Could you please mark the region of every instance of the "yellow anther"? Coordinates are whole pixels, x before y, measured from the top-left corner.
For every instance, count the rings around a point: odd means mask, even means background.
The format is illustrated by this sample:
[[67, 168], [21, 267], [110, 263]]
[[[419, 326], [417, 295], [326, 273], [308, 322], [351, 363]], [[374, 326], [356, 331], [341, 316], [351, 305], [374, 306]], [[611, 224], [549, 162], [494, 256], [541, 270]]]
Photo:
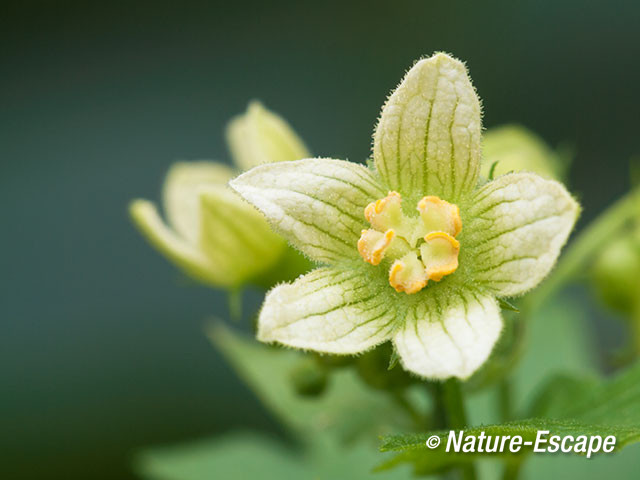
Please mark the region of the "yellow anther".
[[428, 232], [435, 231], [442, 231], [456, 237], [462, 228], [462, 223], [458, 206], [445, 201], [436, 196], [424, 196], [418, 203], [417, 210], [419, 211], [425, 227]]
[[400, 259], [394, 262], [389, 272], [389, 284], [398, 292], [404, 292], [408, 294], [412, 294], [416, 293], [426, 286], [428, 280], [424, 266], [415, 253], [411, 252]]
[[401, 223], [403, 219], [401, 205], [402, 200], [399, 193], [392, 191], [385, 197], [369, 204], [364, 211], [365, 217], [371, 224], [373, 228], [381, 231], [385, 231], [390, 228], [397, 228]]
[[426, 267], [426, 273], [429, 280], [439, 281], [446, 275], [453, 273], [458, 267], [458, 256], [460, 248], [460, 243], [450, 235], [444, 232], [431, 232], [424, 237], [425, 242], [420, 249], [423, 263]]
[[368, 230], [362, 230], [360, 238], [357, 245], [358, 251], [365, 261], [373, 265], [378, 265], [384, 257], [385, 250], [388, 248], [395, 235], [394, 230], [390, 229], [383, 234], [375, 230], [370, 229]]
[[364, 215], [371, 225], [372, 229], [362, 230], [357, 246], [358, 251], [364, 260], [373, 265], [379, 265], [386, 256], [393, 261], [388, 276], [389, 283], [396, 291], [411, 294], [417, 293], [425, 287], [429, 280], [439, 281], [446, 275], [453, 273], [458, 267], [459, 242], [454, 238], [462, 230], [462, 223], [458, 206], [445, 201], [436, 196], [425, 196], [418, 202], [417, 209], [421, 216], [417, 217], [404, 216], [402, 209], [402, 199], [399, 193], [391, 191], [386, 197], [371, 203], [365, 208]]

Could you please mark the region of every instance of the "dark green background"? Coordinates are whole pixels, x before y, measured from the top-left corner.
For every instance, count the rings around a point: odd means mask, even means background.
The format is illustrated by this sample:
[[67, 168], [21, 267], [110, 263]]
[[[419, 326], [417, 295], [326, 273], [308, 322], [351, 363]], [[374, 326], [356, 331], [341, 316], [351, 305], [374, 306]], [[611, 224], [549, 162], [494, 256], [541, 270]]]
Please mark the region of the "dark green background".
[[128, 478], [130, 455], [142, 446], [184, 440], [240, 426], [274, 429], [267, 416], [206, 341], [201, 329], [207, 315], [229, 316], [223, 294], [189, 283], [139, 237], [127, 219], [126, 204], [133, 197], [157, 198], [165, 170], [175, 159], [228, 158], [222, 134], [225, 122], [255, 97], [290, 120], [316, 154], [361, 161], [369, 154], [371, 132], [382, 102], [415, 58], [443, 49], [466, 61], [485, 108], [486, 127], [516, 121], [537, 131], [554, 146], [564, 141], [575, 147], [576, 159], [571, 172], [571, 187], [582, 196], [587, 220], [628, 188], [628, 159], [639, 151], [640, 92], [640, 8], [635, 1], [415, 1], [383, 2], [243, 2], [162, 4], [158, 2], [4, 2], [0, 10], [0, 217], [2, 221], [0, 307], [0, 478]]

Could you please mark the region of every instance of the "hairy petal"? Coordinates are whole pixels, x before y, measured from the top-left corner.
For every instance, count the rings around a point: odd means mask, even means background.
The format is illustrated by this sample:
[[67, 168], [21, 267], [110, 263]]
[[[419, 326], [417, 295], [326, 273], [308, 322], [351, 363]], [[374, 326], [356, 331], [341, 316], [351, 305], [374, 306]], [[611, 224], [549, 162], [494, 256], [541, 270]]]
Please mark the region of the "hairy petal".
[[466, 236], [461, 239], [461, 244], [466, 246], [466, 253], [474, 279], [499, 296], [511, 296], [521, 294], [536, 286], [551, 270], [576, 221], [580, 207], [561, 183], [551, 180], [546, 180], [535, 174], [520, 173], [505, 175], [487, 184], [476, 192], [467, 211]]
[[413, 199], [412, 195], [435, 195], [454, 202], [475, 186], [479, 171], [481, 127], [481, 110], [480, 103], [463, 63], [443, 53], [439, 53], [416, 63], [390, 97], [384, 107], [374, 137], [374, 158], [377, 169], [390, 188]]
[[199, 193], [202, 188], [214, 185], [225, 185], [233, 176], [232, 170], [227, 166], [221, 163], [205, 161], [196, 161], [192, 162], [179, 162], [172, 165], [166, 177], [163, 189], [163, 197], [164, 207], [169, 224], [181, 235], [194, 245], [198, 240], [200, 233], [199, 229], [200, 211]]
[[233, 157], [237, 165], [244, 171], [260, 164], [301, 159], [309, 157], [309, 152], [301, 139], [284, 119], [267, 109], [259, 102], [254, 101], [250, 103], [246, 113], [237, 116], [230, 121], [227, 128], [227, 140]]
[[464, 291], [439, 298], [434, 296], [428, 298], [424, 301], [414, 303], [408, 312], [405, 324], [394, 335], [393, 342], [405, 369], [426, 378], [443, 379], [454, 377], [465, 379], [475, 372], [487, 359], [502, 329], [502, 321], [498, 305], [493, 297], [469, 291]]
[[326, 263], [330, 263], [358, 257], [357, 244], [361, 231], [369, 226], [364, 216], [364, 209], [368, 203], [385, 195], [372, 173], [365, 167], [351, 162], [327, 159], [307, 159], [297, 161], [260, 165], [230, 182], [231, 187], [260, 210], [275, 229], [302, 251], [315, 260]]
[[264, 342], [276, 342], [293, 347], [337, 354], [355, 354], [366, 350], [390, 338], [396, 319], [396, 310], [386, 294], [371, 288], [365, 277], [358, 271], [338, 269], [334, 267], [321, 267], [301, 277], [291, 284], [284, 284], [276, 287], [267, 294], [258, 322], [258, 339]]

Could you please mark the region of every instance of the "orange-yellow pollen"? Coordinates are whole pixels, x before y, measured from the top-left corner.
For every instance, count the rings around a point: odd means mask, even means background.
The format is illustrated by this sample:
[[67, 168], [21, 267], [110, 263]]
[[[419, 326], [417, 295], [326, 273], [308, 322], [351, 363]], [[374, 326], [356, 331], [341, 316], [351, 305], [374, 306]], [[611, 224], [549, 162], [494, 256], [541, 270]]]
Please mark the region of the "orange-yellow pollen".
[[358, 251], [364, 260], [373, 265], [378, 265], [386, 258], [392, 261], [389, 271], [388, 279], [390, 284], [396, 291], [411, 294], [416, 293], [426, 287], [429, 280], [438, 281], [457, 270], [460, 242], [454, 238], [462, 231], [462, 222], [458, 206], [434, 196], [425, 196], [417, 204], [418, 217], [406, 216], [402, 210], [402, 198], [398, 192], [390, 192], [386, 197], [370, 203], [364, 210], [364, 216], [373, 228], [362, 230], [357, 246]]
[[428, 279], [423, 265], [415, 254], [410, 254], [402, 259], [397, 260], [393, 263], [389, 272], [389, 284], [398, 292], [404, 292], [408, 294], [416, 293], [426, 286]]
[[374, 230], [362, 230], [360, 238], [357, 245], [360, 254], [364, 260], [373, 265], [378, 265], [384, 256], [385, 251], [395, 236], [395, 233], [391, 228], [383, 234]]
[[440, 227], [439, 230], [443, 231], [455, 237], [459, 234], [462, 228], [462, 223], [458, 206], [445, 201], [436, 196], [424, 196], [418, 203], [417, 211], [419, 211], [423, 221], [427, 227], [434, 226]]
[[[445, 232], [431, 232], [424, 237], [425, 243], [421, 247], [421, 253], [426, 266], [426, 272], [429, 280], [440, 281], [443, 277], [452, 273], [458, 268], [458, 256], [460, 248], [460, 242]], [[426, 257], [430, 261], [425, 261]]]

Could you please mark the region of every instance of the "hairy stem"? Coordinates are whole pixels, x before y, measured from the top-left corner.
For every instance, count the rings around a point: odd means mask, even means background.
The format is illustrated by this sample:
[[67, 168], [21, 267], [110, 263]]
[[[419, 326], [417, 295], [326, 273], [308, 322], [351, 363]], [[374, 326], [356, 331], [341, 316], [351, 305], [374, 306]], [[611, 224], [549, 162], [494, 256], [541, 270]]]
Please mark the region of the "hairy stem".
[[[467, 424], [467, 418], [464, 406], [462, 393], [459, 380], [454, 379], [448, 379], [442, 386], [442, 402], [445, 408], [447, 421], [447, 428], [453, 430], [461, 430], [465, 428]], [[465, 480], [475, 480], [477, 477], [474, 464], [470, 463], [461, 465], [462, 478]]]

